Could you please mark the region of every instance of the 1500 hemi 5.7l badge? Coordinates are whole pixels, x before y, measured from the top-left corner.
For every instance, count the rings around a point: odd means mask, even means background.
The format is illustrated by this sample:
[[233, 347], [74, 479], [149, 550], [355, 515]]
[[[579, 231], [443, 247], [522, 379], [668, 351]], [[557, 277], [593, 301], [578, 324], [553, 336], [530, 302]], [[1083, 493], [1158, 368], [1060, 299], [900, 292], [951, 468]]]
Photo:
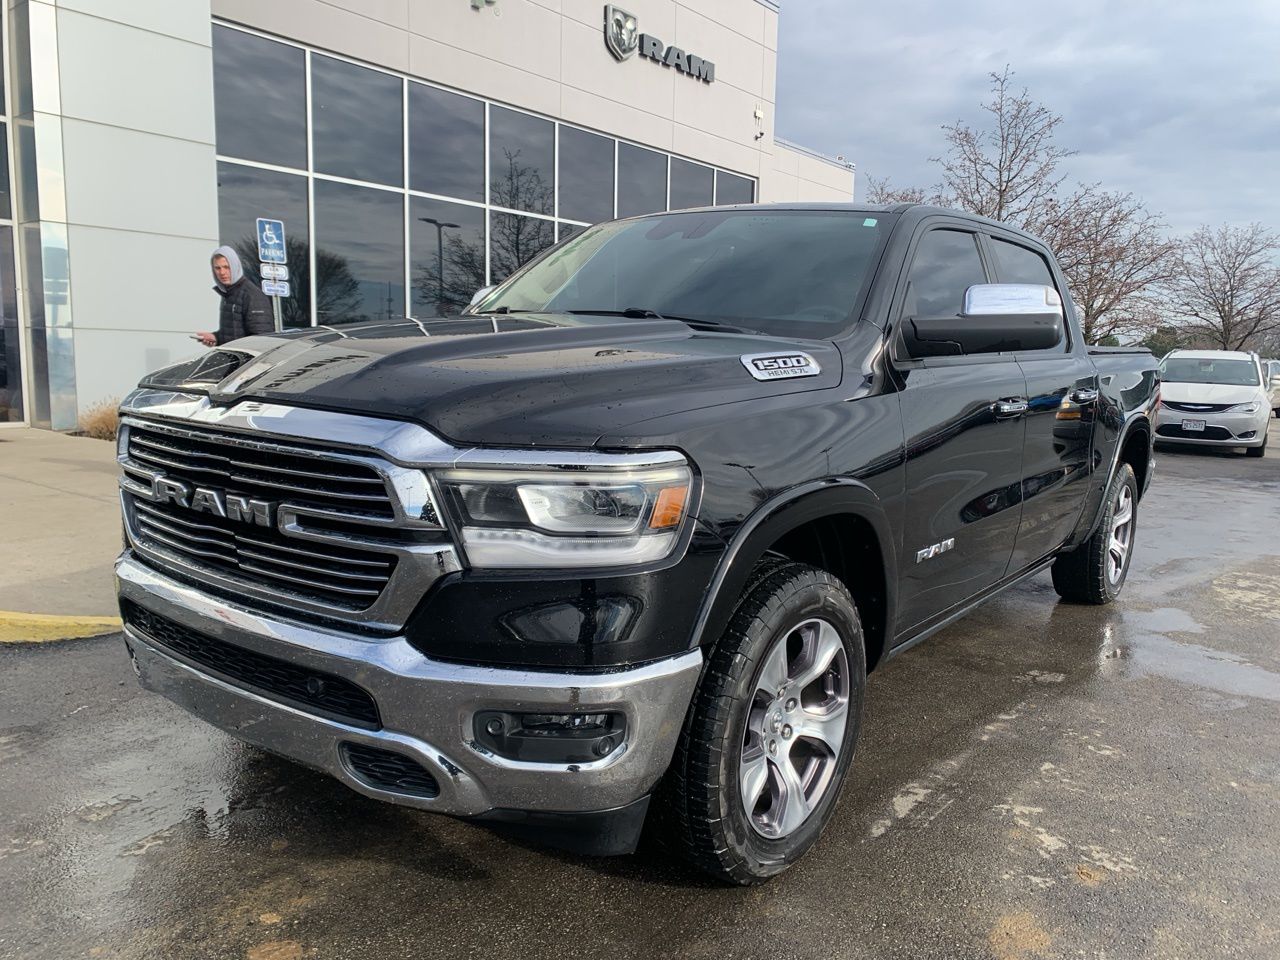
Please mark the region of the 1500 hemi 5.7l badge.
[[762, 381], [790, 378], [817, 376], [821, 371], [819, 364], [807, 353], [798, 352], [794, 353], [775, 353], [744, 355], [740, 359], [744, 366], [755, 379]]

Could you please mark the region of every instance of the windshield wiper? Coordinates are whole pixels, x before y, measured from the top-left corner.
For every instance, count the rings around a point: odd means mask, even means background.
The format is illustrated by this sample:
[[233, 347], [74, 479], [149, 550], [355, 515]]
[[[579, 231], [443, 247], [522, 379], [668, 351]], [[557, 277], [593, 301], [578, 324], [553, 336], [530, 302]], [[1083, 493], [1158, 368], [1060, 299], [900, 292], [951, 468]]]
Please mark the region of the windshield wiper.
[[663, 314], [648, 308], [631, 307], [623, 310], [597, 309], [587, 310], [576, 309], [561, 311], [567, 314], [574, 315], [618, 316], [634, 319], [658, 319], [679, 321], [696, 328], [710, 329], [741, 333], [748, 332], [738, 327], [712, 320]]

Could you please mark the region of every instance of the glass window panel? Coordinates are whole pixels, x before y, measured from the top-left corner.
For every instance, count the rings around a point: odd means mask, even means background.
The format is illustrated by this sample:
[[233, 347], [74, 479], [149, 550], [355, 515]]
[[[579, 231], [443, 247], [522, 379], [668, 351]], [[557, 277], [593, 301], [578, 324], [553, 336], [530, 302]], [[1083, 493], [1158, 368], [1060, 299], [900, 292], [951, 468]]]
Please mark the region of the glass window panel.
[[213, 28], [213, 53], [217, 150], [220, 154], [296, 168], [306, 167], [306, 113], [304, 52], [300, 49], [215, 24]]
[[317, 172], [390, 185], [403, 185], [402, 82], [399, 78], [352, 64], [312, 54], [312, 108], [314, 165]]
[[413, 285], [412, 315], [419, 317], [454, 316], [466, 307], [475, 293], [485, 285], [484, 208], [414, 197], [411, 201], [411, 281]]
[[0, 23], [0, 112], [4, 112], [6, 108], [4, 106], [7, 102], [5, 98], [6, 56], [5, 39], [2, 27]]
[[12, 219], [12, 214], [8, 152], [8, 137], [7, 124], [0, 123], [0, 219]]
[[750, 203], [754, 202], [754, 183], [751, 179], [741, 177], [721, 171], [716, 171], [716, 197], [715, 201], [717, 205]]
[[490, 256], [491, 284], [499, 283], [554, 242], [554, 222], [547, 220], [495, 212], [491, 216]]
[[316, 254], [316, 313], [318, 325], [392, 319], [404, 316], [404, 291], [403, 194], [317, 179], [314, 183]]
[[16, 283], [12, 228], [4, 225], [0, 230], [0, 422], [14, 422], [23, 420], [22, 372], [20, 361], [20, 331], [17, 312]]
[[1001, 283], [1020, 283], [1055, 286], [1052, 276], [1047, 263], [1042, 255], [1026, 247], [993, 237], [992, 247], [995, 253], [999, 278]]
[[626, 144], [620, 144], [618, 155], [618, 187], [617, 216], [626, 217], [666, 210], [667, 155]]
[[410, 185], [414, 190], [484, 202], [484, 105], [481, 101], [416, 83], [409, 83]]
[[928, 232], [919, 243], [910, 269], [908, 291], [902, 312], [903, 317], [936, 318], [961, 315], [965, 291], [970, 285], [986, 283], [985, 271], [978, 249], [976, 235], [962, 231], [940, 229]]
[[672, 210], [713, 205], [714, 201], [714, 172], [712, 168], [673, 157], [671, 163], [670, 205]]
[[570, 219], [594, 223], [614, 219], [614, 140], [566, 126], [560, 126], [559, 185], [559, 215]]
[[513, 209], [548, 214], [553, 213], [554, 181], [554, 124], [549, 121], [492, 105], [490, 109], [490, 190], [492, 203]]
[[239, 254], [246, 273], [254, 283], [261, 284], [257, 252], [256, 219], [260, 217], [282, 220], [285, 228], [287, 264], [292, 295], [281, 300], [282, 319], [285, 327], [305, 327], [311, 324], [309, 279], [307, 182], [305, 176], [281, 173], [224, 162], [218, 162], [217, 177], [220, 243], [234, 247]]
[[557, 241], [561, 241], [567, 239], [580, 233], [587, 228], [579, 225], [560, 222], [558, 226]]

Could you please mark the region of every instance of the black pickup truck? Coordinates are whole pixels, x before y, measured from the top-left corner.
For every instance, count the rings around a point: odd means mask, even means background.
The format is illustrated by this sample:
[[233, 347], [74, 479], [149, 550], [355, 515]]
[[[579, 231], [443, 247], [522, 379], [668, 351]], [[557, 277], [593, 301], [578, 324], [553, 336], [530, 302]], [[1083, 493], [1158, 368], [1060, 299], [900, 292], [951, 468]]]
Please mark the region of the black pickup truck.
[[867, 672], [1002, 590], [1048, 568], [1064, 600], [1106, 604], [1121, 591], [1133, 552], [1138, 504], [1151, 479], [1157, 364], [1145, 350], [1093, 350], [1083, 342], [1059, 266], [1040, 241], [994, 222], [932, 207], [815, 204], [711, 208], [604, 223], [554, 247], [451, 320], [364, 323], [246, 338], [150, 376], [124, 401], [119, 451], [126, 545], [116, 567], [127, 644], [142, 683], [240, 739], [328, 772], [364, 795], [431, 811], [491, 821], [588, 853], [631, 852], [647, 816], [699, 866], [731, 883], [755, 883], [781, 872], [814, 844], [831, 816], [856, 747]]

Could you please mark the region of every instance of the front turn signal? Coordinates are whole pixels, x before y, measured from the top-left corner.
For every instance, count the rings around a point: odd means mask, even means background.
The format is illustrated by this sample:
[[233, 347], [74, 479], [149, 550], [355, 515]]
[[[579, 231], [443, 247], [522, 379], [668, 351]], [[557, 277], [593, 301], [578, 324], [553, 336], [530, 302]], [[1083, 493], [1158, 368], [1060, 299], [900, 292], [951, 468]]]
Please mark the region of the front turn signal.
[[679, 526], [684, 514], [689, 490], [688, 485], [665, 487], [658, 494], [654, 504], [649, 525], [650, 529], [666, 529]]

